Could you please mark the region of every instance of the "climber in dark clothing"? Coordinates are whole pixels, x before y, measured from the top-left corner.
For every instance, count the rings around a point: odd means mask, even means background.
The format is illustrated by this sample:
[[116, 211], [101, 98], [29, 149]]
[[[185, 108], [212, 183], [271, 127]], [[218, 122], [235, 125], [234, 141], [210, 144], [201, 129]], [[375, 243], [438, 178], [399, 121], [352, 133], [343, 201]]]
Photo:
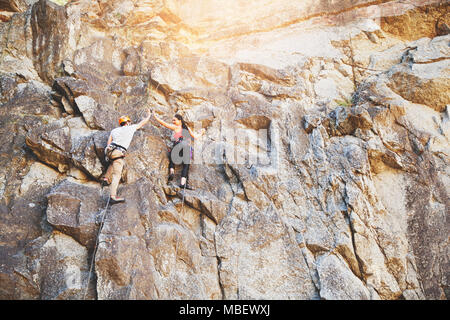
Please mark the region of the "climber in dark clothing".
[[181, 182], [180, 187], [192, 190], [192, 188], [187, 183], [189, 168], [192, 156], [191, 138], [196, 139], [200, 138], [204, 132], [203, 128], [200, 134], [195, 134], [186, 124], [181, 115], [175, 114], [172, 120], [172, 125], [166, 122], [157, 117], [155, 113], [153, 113], [155, 120], [165, 127], [173, 131], [172, 138], [173, 144], [169, 156], [169, 176], [168, 181], [173, 181], [175, 164], [182, 164], [183, 166], [181, 176]]

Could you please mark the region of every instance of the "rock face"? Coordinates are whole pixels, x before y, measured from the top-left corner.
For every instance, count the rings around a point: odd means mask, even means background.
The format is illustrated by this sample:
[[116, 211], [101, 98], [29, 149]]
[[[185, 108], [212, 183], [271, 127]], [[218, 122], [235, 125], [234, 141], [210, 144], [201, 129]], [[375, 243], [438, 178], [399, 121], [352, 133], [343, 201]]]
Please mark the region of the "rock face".
[[[2, 21], [0, 25], [0, 178], [0, 299], [449, 299], [449, 249], [450, 60], [449, 7], [448, 1], [339, 1], [229, 1], [225, 7], [222, 1], [71, 1], [64, 6], [51, 1], [0, 1]], [[108, 188], [102, 189], [99, 182], [106, 169], [104, 150], [108, 136], [120, 115], [128, 114], [134, 123], [141, 120], [149, 107], [166, 120], [180, 112], [194, 131], [207, 130], [195, 143], [189, 180], [196, 190], [184, 190], [167, 183], [169, 132], [152, 121], [136, 133], [128, 151], [119, 194], [128, 201], [107, 207]]]

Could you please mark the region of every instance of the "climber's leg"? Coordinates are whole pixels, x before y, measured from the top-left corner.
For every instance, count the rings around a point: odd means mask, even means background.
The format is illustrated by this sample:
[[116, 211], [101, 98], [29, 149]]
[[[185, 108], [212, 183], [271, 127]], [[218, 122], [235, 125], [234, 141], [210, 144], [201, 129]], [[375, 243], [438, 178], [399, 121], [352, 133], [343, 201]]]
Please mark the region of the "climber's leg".
[[193, 189], [187, 182], [189, 170], [190, 165], [189, 163], [185, 164], [183, 162], [183, 166], [181, 176], [181, 182], [180, 187], [184, 189], [186, 189], [193, 190]]
[[117, 150], [115, 150], [112, 154], [112, 158], [115, 159], [110, 166], [112, 171], [111, 176], [112, 174], [110, 196], [113, 203], [122, 202], [125, 200], [122, 198], [118, 198], [117, 195], [117, 191], [119, 183], [121, 178], [122, 172], [124, 165], [125, 162], [123, 158], [116, 158], [123, 156], [123, 153]]
[[111, 184], [113, 170], [113, 166], [111, 162], [108, 166], [107, 170], [103, 178], [102, 179], [105, 183], [106, 184]]
[[174, 177], [174, 175], [175, 169], [174, 171], [175, 165], [172, 160], [171, 153], [169, 153], [169, 171], [168, 182], [172, 181]]

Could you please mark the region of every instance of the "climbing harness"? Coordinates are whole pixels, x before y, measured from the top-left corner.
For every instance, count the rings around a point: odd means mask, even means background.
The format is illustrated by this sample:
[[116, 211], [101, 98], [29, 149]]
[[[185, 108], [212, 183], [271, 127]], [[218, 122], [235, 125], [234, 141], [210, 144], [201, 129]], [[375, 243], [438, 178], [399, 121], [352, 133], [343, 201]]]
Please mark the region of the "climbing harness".
[[106, 205], [101, 214], [102, 219], [99, 227], [96, 239], [96, 241], [92, 255], [88, 277], [86, 285], [85, 294], [84, 292], [83, 300], [85, 300], [89, 286], [90, 281], [90, 277], [93, 270], [94, 261], [96, 254], [97, 249], [99, 242], [99, 237], [101, 233], [103, 227], [107, 212], [110, 202], [110, 198], [109, 196]]
[[[113, 142], [105, 148], [105, 161], [108, 163], [113, 162], [116, 160], [125, 158], [125, 154], [127, 151], [127, 149]], [[117, 149], [122, 152], [123, 155], [118, 157], [114, 158], [111, 157], [112, 152]]]

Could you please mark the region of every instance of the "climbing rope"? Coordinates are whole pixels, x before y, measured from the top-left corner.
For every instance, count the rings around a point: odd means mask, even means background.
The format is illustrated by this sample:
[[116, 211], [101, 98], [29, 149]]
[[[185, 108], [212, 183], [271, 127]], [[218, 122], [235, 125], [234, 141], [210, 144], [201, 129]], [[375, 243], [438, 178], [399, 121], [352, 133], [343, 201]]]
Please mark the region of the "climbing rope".
[[99, 237], [103, 227], [108, 207], [109, 207], [110, 199], [111, 199], [108, 195], [108, 199], [106, 205], [101, 214], [102, 218], [98, 231], [96, 239], [96, 241], [92, 255], [88, 277], [86, 287], [83, 298], [83, 300], [85, 300], [89, 286], [91, 274], [93, 270], [94, 261], [97, 249], [99, 242]]
[[187, 178], [186, 180], [183, 188], [182, 197], [182, 208], [181, 210], [184, 216], [184, 203], [185, 193], [187, 182]]

